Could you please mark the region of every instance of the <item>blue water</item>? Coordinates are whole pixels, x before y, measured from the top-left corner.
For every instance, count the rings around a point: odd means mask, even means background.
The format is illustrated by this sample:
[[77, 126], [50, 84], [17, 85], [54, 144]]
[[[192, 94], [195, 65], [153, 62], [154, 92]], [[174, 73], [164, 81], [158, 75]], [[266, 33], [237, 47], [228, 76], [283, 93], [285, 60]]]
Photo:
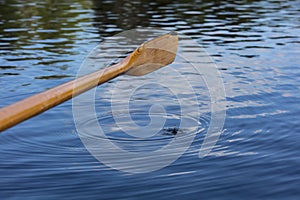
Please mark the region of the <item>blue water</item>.
[[[208, 156], [199, 159], [198, 154], [211, 122], [210, 102], [208, 90], [200, 74], [187, 75], [192, 78], [199, 102], [199, 118], [195, 119], [199, 126], [192, 144], [180, 158], [164, 168], [148, 173], [134, 174], [110, 168], [93, 157], [83, 144], [76, 128], [72, 111], [72, 101], [68, 101], [44, 113], [3, 132], [0, 136], [0, 199], [53, 199], [57, 198], [76, 199], [300, 199], [300, 134], [300, 106], [300, 56], [300, 12], [298, 0], [282, 1], [161, 1], [154, 2], [142, 1], [60, 1], [0, 0], [0, 106], [2, 107], [75, 78], [82, 62], [95, 47], [107, 38], [123, 31], [139, 27], [161, 28], [166, 31], [176, 31], [180, 34], [191, 37], [213, 58], [221, 74], [226, 96], [226, 116], [222, 134], [213, 149]], [[143, 145], [145, 151], [153, 151], [170, 140], [196, 131], [185, 129], [177, 136], [168, 133], [174, 126], [178, 126], [179, 107], [175, 97], [168, 89], [155, 84], [160, 80], [176, 81], [176, 74], [168, 73], [171, 68], [180, 69], [188, 74], [188, 67], [177, 63], [145, 77], [133, 77], [123, 76], [99, 87], [96, 92], [95, 101], [97, 118], [106, 131], [109, 138], [124, 148], [139, 152], [139, 144]], [[153, 102], [164, 105], [168, 113], [166, 127], [151, 140], [142, 140], [137, 142], [117, 129], [111, 110], [111, 91], [120, 81], [124, 91], [144, 81], [155, 82], [141, 88], [131, 98], [132, 117], [138, 125], [143, 126], [149, 123], [148, 109]], [[108, 54], [97, 62], [100, 68], [113, 63], [134, 47], [126, 49], [115, 44], [104, 43], [108, 49]], [[183, 44], [180, 50], [197, 58], [194, 48], [185, 49]], [[115, 99], [118, 106], [127, 106], [126, 101]], [[88, 117], [79, 123], [88, 126], [91, 121]], [[190, 94], [184, 93], [184, 98], [189, 102]], [[115, 47], [118, 51], [109, 54], [111, 47]], [[132, 167], [129, 161], [122, 166]], [[122, 109], [118, 115], [123, 120]], [[160, 157], [167, 158], [168, 154]]]

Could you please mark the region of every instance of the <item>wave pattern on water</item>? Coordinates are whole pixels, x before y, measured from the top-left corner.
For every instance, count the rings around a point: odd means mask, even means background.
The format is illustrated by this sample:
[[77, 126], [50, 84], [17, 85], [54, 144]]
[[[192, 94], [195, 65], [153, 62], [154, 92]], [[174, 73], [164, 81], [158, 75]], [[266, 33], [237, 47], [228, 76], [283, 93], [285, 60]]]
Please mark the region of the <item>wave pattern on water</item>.
[[[130, 199], [200, 199], [220, 198], [225, 199], [297, 199], [299, 195], [300, 174], [299, 133], [300, 68], [299, 45], [299, 0], [279, 1], [275, 0], [265, 1], [208, 1], [204, 0], [174, 1], [169, 0], [152, 2], [123, 0], [118, 3], [114, 1], [59, 1], [54, 2], [25, 0], [2, 0], [0, 4], [0, 106], [6, 105], [74, 78], [83, 59], [93, 47], [108, 37], [125, 30], [138, 27], [159, 27], [167, 31], [173, 30], [191, 37], [209, 53], [221, 72], [226, 92], [227, 114], [224, 129], [218, 142], [208, 156], [202, 159], [198, 159], [198, 153], [211, 122], [211, 117], [209, 92], [201, 76], [190, 71], [183, 60], [178, 60], [171, 66], [176, 70], [181, 70], [184, 76], [193, 77], [190, 81], [194, 84], [199, 102], [200, 118], [190, 118], [199, 124], [199, 128], [192, 144], [185, 154], [169, 166], [158, 171], [141, 175], [133, 175], [110, 169], [91, 156], [78, 137], [71, 110], [71, 102], [67, 102], [1, 134], [0, 139], [0, 188], [1, 197], [14, 199], [21, 196], [25, 198], [92, 198], [113, 199], [119, 198]], [[114, 102], [121, 106], [129, 103], [132, 117], [138, 125], [143, 126], [149, 123], [148, 110], [153, 102], [163, 104], [169, 113], [161, 116], [169, 119], [163, 130], [152, 138], [142, 140], [145, 147], [150, 151], [185, 133], [184, 129], [179, 135], [165, 134], [178, 125], [179, 107], [173, 94], [164, 88], [153, 84], [142, 87], [127, 101]], [[160, 72], [140, 78], [120, 77], [98, 88], [96, 94], [96, 102], [97, 118], [108, 134], [109, 138], [131, 151], [140, 151], [137, 141], [120, 132], [113, 119], [113, 113], [124, 119], [123, 111], [111, 113], [111, 92], [118, 83], [122, 83], [124, 92], [145, 81], [170, 80], [176, 85], [176, 75], [164, 68]], [[116, 63], [137, 46], [117, 46], [115, 41], [102, 47], [104, 53], [96, 56], [98, 62], [90, 63], [90, 71]], [[183, 43], [180, 49], [198, 59], [202, 60], [203, 52], [196, 52], [194, 46]], [[186, 102], [190, 100], [192, 94], [186, 93], [182, 95]], [[91, 118], [86, 118], [81, 124], [89, 125]]]

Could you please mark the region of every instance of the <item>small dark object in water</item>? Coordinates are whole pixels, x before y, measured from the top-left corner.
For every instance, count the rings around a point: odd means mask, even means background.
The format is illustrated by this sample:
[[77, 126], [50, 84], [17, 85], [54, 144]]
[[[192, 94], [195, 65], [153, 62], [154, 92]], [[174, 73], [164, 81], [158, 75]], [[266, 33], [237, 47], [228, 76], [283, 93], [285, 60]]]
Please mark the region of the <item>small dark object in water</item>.
[[172, 130], [172, 134], [176, 135], [178, 132], [178, 128], [174, 127]]
[[163, 129], [163, 134], [168, 135], [176, 135], [181, 132], [179, 128], [175, 127], [173, 128], [167, 128]]

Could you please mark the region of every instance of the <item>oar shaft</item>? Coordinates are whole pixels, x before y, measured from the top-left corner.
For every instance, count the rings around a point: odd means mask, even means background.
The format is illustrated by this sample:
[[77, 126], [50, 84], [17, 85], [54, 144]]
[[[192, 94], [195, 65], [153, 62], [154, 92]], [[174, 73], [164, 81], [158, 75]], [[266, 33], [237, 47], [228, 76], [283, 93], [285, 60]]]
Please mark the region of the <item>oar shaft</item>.
[[120, 63], [105, 69], [92, 73], [71, 81], [48, 90], [37, 94], [15, 103], [4, 108], [0, 109], [0, 132], [5, 130], [23, 121], [41, 113], [74, 97], [88, 90], [112, 79], [126, 72], [127, 68], [126, 58], [124, 61]]
[[144, 75], [152, 72], [173, 62], [176, 56], [178, 44], [178, 35], [174, 34], [166, 34], [144, 43], [122, 61], [115, 65], [100, 71], [95, 72], [43, 92], [27, 98], [14, 104], [8, 106], [0, 109], [0, 132], [9, 128], [21, 122], [47, 110], [55, 106], [72, 98], [73, 97], [116, 77], [117, 76], [128, 72], [129, 75], [138, 76]]

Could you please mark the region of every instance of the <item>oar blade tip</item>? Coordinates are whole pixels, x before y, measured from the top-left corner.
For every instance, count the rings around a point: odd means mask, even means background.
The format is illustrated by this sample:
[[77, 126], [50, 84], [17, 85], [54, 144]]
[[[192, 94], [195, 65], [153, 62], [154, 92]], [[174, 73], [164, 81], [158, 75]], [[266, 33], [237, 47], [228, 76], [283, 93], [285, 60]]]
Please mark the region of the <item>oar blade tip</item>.
[[153, 39], [143, 44], [137, 49], [132, 53], [131, 62], [132, 67], [126, 72], [127, 75], [136, 76], [141, 76], [152, 72], [170, 64], [175, 60], [177, 52], [178, 46], [178, 36], [176, 32], [171, 32], [171, 33], [163, 35], [159, 37]]

